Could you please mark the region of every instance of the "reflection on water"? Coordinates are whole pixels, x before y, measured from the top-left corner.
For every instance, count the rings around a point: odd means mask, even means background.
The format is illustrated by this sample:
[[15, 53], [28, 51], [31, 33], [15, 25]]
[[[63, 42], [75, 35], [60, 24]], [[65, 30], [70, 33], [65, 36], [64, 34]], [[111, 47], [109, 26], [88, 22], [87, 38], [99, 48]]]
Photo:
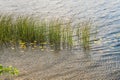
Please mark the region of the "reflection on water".
[[1, 56], [0, 57], [0, 63], [4, 64], [5, 65], [12, 65], [17, 67], [20, 69], [21, 73], [17, 78], [25, 78], [37, 80], [43, 79], [50, 80], [119, 80], [120, 78], [120, 26], [120, 0], [99, 0], [101, 1], [95, 0], [76, 0], [78, 1], [72, 0], [30, 0], [15, 0], [17, 1], [9, 0], [0, 0], [0, 12], [8, 12], [13, 13], [11, 12], [22, 14], [20, 13], [28, 14], [32, 14], [38, 16], [38, 15], [42, 17], [63, 17], [68, 18], [72, 20], [74, 24], [82, 20], [90, 18], [93, 20], [95, 25], [97, 25], [96, 29], [98, 30], [98, 34], [96, 34], [96, 42], [92, 42], [91, 45], [91, 51], [89, 52], [84, 52], [80, 49], [81, 50], [76, 50], [76, 49], [69, 52], [70, 51], [62, 51], [58, 53], [48, 52], [43, 52], [37, 51], [31, 52], [33, 51], [21, 52], [17, 51], [17, 55], [15, 51], [13, 51], [5, 50], [4, 52], [0, 51]]

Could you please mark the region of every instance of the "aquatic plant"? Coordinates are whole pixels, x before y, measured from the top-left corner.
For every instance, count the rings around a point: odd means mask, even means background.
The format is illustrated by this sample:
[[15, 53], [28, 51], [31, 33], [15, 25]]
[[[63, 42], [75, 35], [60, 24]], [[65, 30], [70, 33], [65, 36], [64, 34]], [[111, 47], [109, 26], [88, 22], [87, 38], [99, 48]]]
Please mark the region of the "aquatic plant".
[[53, 46], [55, 50], [59, 50], [60, 49], [61, 37], [62, 31], [61, 33], [62, 26], [61, 28], [61, 23], [56, 20], [57, 21], [51, 21], [49, 24], [48, 38], [49, 43], [51, 47]]
[[[49, 48], [53, 50], [70, 49], [72, 48], [74, 40], [73, 33], [74, 32], [73, 27], [72, 27], [70, 22], [69, 22], [66, 24], [63, 23], [66, 21], [58, 19], [54, 19], [46, 21], [42, 19], [38, 20], [37, 21], [34, 17], [28, 16], [16, 16], [10, 15], [6, 14], [8, 15], [0, 15], [0, 46], [4, 46], [4, 45], [8, 46], [12, 46], [12, 48], [13, 50], [15, 46], [19, 46], [21, 49], [25, 49], [30, 46], [32, 47], [32, 49], [38, 48], [42, 50], [40, 51], [44, 51], [47, 48]], [[86, 22], [87, 23], [80, 23], [77, 27], [75, 31], [78, 38], [78, 42], [82, 45], [84, 49], [89, 49], [90, 33], [90, 29], [91, 25], [90, 24]]]
[[81, 44], [84, 50], [89, 50], [90, 48], [90, 35], [91, 23], [89, 22], [85, 22], [80, 24], [79, 25], [77, 29], [77, 34], [78, 40], [80, 44], [80, 46]]
[[37, 32], [36, 31], [36, 27], [35, 29], [36, 25], [35, 26], [36, 23], [33, 18], [29, 17], [24, 16], [26, 17], [22, 16], [18, 16], [15, 20], [14, 25], [15, 30], [14, 28], [15, 32], [16, 33], [12, 35], [15, 37], [16, 41], [19, 41], [20, 40], [24, 42], [30, 43], [34, 41], [36, 37]]
[[72, 27], [69, 22], [68, 24], [65, 24], [67, 25], [63, 27], [62, 32], [62, 44], [63, 48], [66, 48], [71, 49], [73, 45], [73, 32]]
[[48, 29], [46, 21], [42, 20], [43, 21], [39, 21], [36, 26], [36, 27], [35, 31], [36, 29], [35, 37], [34, 46], [35, 48], [35, 44], [40, 44], [40, 45], [43, 49], [44, 45], [44, 43], [47, 43], [48, 41], [48, 32], [47, 27]]
[[72, 25], [71, 27], [70, 23], [66, 24], [67, 25], [63, 24], [63, 21], [65, 20], [51, 20], [49, 23], [49, 24], [48, 28], [49, 26], [48, 30], [49, 28], [48, 35], [48, 40], [49, 44], [52, 44], [50, 46], [56, 50], [64, 49], [69, 48], [69, 50], [72, 46], [72, 41], [73, 43], [72, 37], [73, 39], [72, 34], [73, 36], [72, 29]]
[[0, 66], [0, 75], [8, 75], [6, 74], [14, 75], [18, 75], [19, 74], [19, 70], [18, 69], [11, 66], [8, 66], [4, 67], [1, 63]]
[[12, 41], [12, 39], [13, 35], [12, 37], [13, 31], [13, 27], [12, 29], [13, 25], [12, 27], [13, 23], [12, 25], [12, 19], [11, 15], [0, 15], [0, 45], [2, 45], [4, 44], [2, 43], [7, 44], [7, 41], [8, 43], [11, 39]]
[[4, 76], [6, 78], [3, 80], [7, 80], [5, 79], [10, 80], [14, 80], [12, 78], [13, 76], [17, 76], [19, 74], [19, 70], [17, 68], [10, 66], [3, 66], [1, 63], [0, 65], [0, 76]]

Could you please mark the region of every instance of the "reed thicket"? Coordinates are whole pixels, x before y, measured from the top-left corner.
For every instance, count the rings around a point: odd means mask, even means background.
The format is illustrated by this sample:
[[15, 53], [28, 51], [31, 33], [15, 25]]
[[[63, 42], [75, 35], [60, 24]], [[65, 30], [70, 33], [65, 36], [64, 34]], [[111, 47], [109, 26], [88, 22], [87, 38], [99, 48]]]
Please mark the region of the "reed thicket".
[[76, 34], [78, 38], [78, 42], [81, 46], [82, 44], [83, 49], [85, 50], [89, 50], [90, 48], [90, 40], [91, 28], [92, 24], [89, 22], [91, 21], [87, 22], [84, 22], [80, 23], [78, 27], [77, 28], [77, 34]]
[[[34, 47], [34, 48], [39, 46], [42, 50], [44, 47], [48, 47], [52, 49], [56, 50], [67, 49], [65, 48], [71, 49], [73, 45], [74, 40], [73, 39], [73, 29], [70, 23], [64, 25], [62, 20], [53, 20], [49, 21], [41, 20], [35, 20], [35, 18], [27, 16], [19, 16], [15, 17], [11, 15], [0, 15], [0, 45], [10, 46], [12, 45], [17, 46], [21, 46], [21, 48], [26, 48], [30, 46]], [[80, 28], [81, 26], [77, 28], [77, 34], [76, 34], [79, 38], [81, 35], [82, 39], [78, 38], [78, 40], [81, 40], [84, 48], [88, 48], [89, 44], [90, 33], [90, 29], [87, 25], [83, 25], [83, 28]], [[82, 34], [82, 35], [79, 34], [83, 33]]]

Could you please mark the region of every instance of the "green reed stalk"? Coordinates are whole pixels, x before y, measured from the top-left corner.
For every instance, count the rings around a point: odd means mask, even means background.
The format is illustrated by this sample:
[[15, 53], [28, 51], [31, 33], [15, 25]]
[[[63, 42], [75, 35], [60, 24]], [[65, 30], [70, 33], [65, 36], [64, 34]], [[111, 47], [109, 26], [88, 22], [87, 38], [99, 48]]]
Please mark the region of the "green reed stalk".
[[13, 31], [13, 30], [12, 26], [13, 27], [12, 19], [11, 15], [1, 15], [0, 18], [0, 43], [3, 44], [3, 43], [6, 44], [11, 40], [12, 40], [12, 39], [13, 35], [12, 37]]
[[[70, 23], [66, 24], [62, 24], [64, 23], [63, 20], [51, 20], [48, 22], [44, 20], [36, 21], [33, 17], [25, 16], [21, 16], [15, 17], [12, 15], [2, 15], [1, 13], [0, 18], [0, 45], [14, 45], [14, 46], [19, 44], [19, 42], [23, 44], [20, 46], [23, 46], [25, 48], [27, 44], [29, 46], [31, 44], [43, 46], [45, 44], [46, 44], [55, 50], [59, 50], [67, 48], [71, 49], [73, 45], [73, 31], [72, 27]], [[89, 49], [90, 47], [90, 30], [91, 24], [90, 26], [89, 22], [85, 22], [87, 23], [81, 23], [81, 25], [78, 25], [78, 27], [76, 31], [78, 39], [78, 43], [80, 40], [80, 43], [84, 49]]]
[[17, 41], [20, 40], [24, 41], [25, 42], [29, 42], [29, 43], [34, 41], [35, 39], [35, 32], [36, 34], [35, 27], [35, 22], [32, 18], [28, 17], [17, 17], [16, 21], [15, 26], [16, 35], [13, 36], [16, 36]]
[[54, 45], [54, 48], [58, 50], [60, 49], [61, 39], [61, 27], [62, 29], [61, 24], [59, 21], [54, 21], [53, 23], [53, 21], [49, 23], [49, 33], [48, 38], [50, 45]]
[[89, 23], [85, 23], [81, 25], [77, 28], [77, 30], [78, 42], [80, 40], [81, 45], [82, 45], [84, 50], [89, 50], [90, 48], [90, 30], [91, 24]]

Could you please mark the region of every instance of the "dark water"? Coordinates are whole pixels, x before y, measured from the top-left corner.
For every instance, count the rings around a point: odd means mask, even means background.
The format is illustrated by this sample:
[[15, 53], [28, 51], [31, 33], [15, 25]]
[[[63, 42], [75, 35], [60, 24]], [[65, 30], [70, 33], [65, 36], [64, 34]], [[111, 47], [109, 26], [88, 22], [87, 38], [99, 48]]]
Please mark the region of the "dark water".
[[18, 53], [17, 55], [15, 51], [4, 51], [4, 55], [2, 51], [0, 53], [1, 54], [0, 59], [0, 63], [7, 65], [12, 65], [18, 67], [22, 72], [18, 79], [20, 78], [24, 79], [25, 78], [37, 80], [120, 80], [120, 0], [68, 0], [0, 0], [0, 12], [4, 12], [24, 14], [29, 14], [38, 15], [42, 17], [62, 17], [69, 20], [70, 19], [75, 23], [76, 23], [81, 20], [89, 19], [91, 18], [94, 22], [94, 24], [98, 26], [93, 29], [98, 31], [96, 38], [97, 40], [91, 43], [91, 51], [87, 52], [83, 52], [82, 50], [73, 50], [69, 52], [70, 51], [62, 51], [58, 53], [49, 52], [42, 52], [38, 51], [34, 52], [29, 51], [25, 53], [17, 52]]

